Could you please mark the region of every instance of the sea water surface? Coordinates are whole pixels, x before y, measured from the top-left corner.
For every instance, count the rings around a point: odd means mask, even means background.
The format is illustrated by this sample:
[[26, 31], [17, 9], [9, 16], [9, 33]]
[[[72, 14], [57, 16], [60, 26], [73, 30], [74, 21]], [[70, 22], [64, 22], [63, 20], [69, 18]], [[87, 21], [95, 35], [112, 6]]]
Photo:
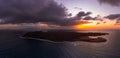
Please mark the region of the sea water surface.
[[[51, 42], [35, 40], [27, 40], [19, 38], [19, 36], [25, 35], [26, 31], [10, 30], [0, 30], [0, 58], [120, 58], [120, 32], [119, 30], [101, 31], [93, 31], [96, 32], [107, 32], [110, 34], [104, 37], [107, 39], [107, 42], [98, 43], [96, 42], [97, 43], [85, 42], [80, 41], [70, 42]], [[94, 32], [92, 31], [81, 31], [84, 32]]]

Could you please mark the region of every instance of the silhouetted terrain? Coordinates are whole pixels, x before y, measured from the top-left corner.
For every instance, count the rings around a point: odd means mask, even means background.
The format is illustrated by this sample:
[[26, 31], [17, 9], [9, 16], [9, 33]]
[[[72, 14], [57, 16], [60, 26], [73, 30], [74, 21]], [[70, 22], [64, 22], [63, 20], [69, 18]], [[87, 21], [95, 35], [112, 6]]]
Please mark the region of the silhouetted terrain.
[[50, 40], [55, 41], [82, 41], [95, 42], [104, 42], [107, 40], [101, 37], [93, 38], [88, 37], [91, 36], [97, 36], [108, 35], [108, 33], [82, 33], [74, 31], [36, 31], [34, 32], [30, 32], [26, 33], [23, 37], [27, 37], [31, 38], [29, 37], [33, 38], [37, 38]]

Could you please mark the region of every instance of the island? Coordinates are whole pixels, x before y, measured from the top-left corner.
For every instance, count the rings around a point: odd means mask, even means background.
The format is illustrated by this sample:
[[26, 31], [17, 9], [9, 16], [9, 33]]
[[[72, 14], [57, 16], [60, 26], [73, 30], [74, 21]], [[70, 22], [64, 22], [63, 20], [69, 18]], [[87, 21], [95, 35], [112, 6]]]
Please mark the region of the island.
[[40, 39], [49, 40], [57, 42], [68, 41], [80, 41], [93, 42], [104, 42], [108, 41], [104, 38], [98, 36], [108, 35], [110, 33], [106, 33], [94, 32], [83, 33], [74, 31], [35, 31], [33, 32], [28, 32], [21, 37], [28, 38], [33, 38]]

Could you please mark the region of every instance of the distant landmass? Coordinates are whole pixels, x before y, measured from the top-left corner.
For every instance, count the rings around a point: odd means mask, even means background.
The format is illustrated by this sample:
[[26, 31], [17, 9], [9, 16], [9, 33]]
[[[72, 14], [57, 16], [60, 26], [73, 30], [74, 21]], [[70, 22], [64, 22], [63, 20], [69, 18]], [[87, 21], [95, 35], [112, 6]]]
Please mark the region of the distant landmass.
[[108, 35], [110, 33], [104, 33], [94, 32], [82, 33], [74, 31], [35, 31], [33, 32], [29, 32], [22, 36], [22, 37], [26, 38], [30, 38], [28, 39], [32, 38], [41, 39], [54, 41], [58, 42], [67, 41], [80, 41], [93, 42], [104, 42], [108, 41], [104, 38], [98, 36]]

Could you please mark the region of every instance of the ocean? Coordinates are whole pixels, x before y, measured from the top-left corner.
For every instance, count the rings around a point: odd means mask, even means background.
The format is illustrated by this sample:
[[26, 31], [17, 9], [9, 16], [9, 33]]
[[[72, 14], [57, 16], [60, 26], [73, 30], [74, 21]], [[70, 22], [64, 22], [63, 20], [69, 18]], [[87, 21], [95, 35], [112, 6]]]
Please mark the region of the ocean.
[[24, 35], [24, 34], [29, 31], [12, 30], [0, 30], [0, 58], [120, 58], [120, 32], [119, 30], [115, 30], [99, 31], [81, 31], [84, 32], [107, 32], [110, 34], [103, 37], [107, 39], [107, 42], [103, 42], [99, 43], [95, 42], [85, 42], [81, 41], [69, 42], [51, 42], [47, 41], [31, 40], [26, 40], [19, 37], [23, 35]]

